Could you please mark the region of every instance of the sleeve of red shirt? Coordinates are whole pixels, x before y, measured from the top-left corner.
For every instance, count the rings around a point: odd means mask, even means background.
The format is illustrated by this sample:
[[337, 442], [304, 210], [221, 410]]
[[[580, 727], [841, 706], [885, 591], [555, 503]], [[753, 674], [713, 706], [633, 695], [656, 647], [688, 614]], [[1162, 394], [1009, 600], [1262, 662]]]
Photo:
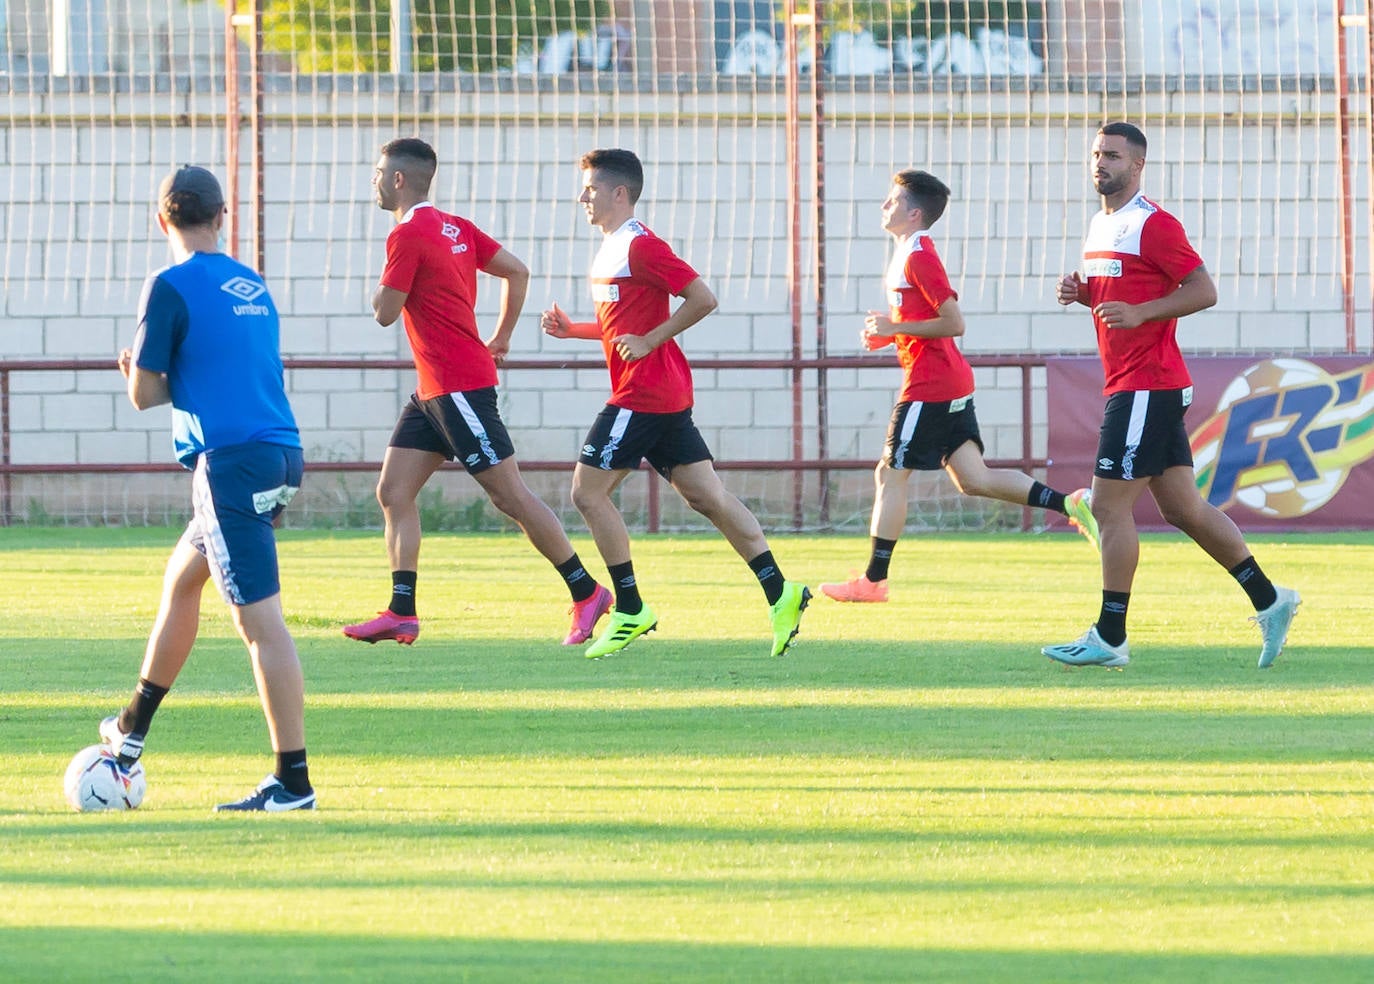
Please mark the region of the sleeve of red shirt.
[[394, 227], [387, 237], [386, 246], [386, 264], [379, 279], [382, 285], [405, 294], [410, 294], [418, 267], [420, 251], [407, 243], [407, 226], [403, 223]]
[[952, 299], [957, 300], [958, 296], [950, 284], [943, 263], [932, 249], [912, 250], [907, 259], [904, 272], [908, 283], [921, 290], [932, 310], [938, 312], [945, 301]]
[[1180, 282], [1189, 274], [1203, 265], [1203, 261], [1192, 247], [1180, 222], [1173, 216], [1164, 212], [1157, 212], [1148, 219], [1142, 231], [1141, 251], [1143, 256], [1147, 256], [1174, 282]]
[[676, 255], [664, 241], [654, 236], [640, 236], [631, 242], [628, 255], [631, 277], [642, 280], [647, 284], [664, 290], [673, 295], [680, 295], [687, 285], [698, 278], [699, 274], [688, 264]]
[[474, 244], [476, 264], [479, 269], [484, 269], [502, 248], [502, 244], [492, 238], [475, 225], [471, 225], [471, 230]]

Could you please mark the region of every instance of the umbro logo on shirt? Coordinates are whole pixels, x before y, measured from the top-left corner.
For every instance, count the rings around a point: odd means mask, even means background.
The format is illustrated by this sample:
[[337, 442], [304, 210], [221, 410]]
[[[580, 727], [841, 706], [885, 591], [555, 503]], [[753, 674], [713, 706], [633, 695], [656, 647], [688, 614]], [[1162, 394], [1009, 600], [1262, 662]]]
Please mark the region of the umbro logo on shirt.
[[220, 285], [220, 289], [242, 301], [252, 301], [266, 292], [266, 287], [256, 281], [246, 278], [237, 276]]
[[243, 277], [234, 277], [221, 285], [220, 289], [243, 302], [232, 307], [232, 312], [239, 316], [268, 316], [271, 312], [270, 306], [264, 304], [253, 303], [255, 299], [266, 293], [267, 288], [259, 282]]

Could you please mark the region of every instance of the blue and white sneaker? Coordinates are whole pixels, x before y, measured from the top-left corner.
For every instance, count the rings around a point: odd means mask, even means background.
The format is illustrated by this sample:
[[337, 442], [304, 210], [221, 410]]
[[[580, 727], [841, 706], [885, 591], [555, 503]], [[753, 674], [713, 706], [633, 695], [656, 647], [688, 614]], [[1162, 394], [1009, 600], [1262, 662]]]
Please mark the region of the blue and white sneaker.
[[1054, 660], [1072, 666], [1100, 666], [1108, 668], [1121, 668], [1129, 663], [1129, 649], [1126, 639], [1118, 646], [1107, 645], [1099, 634], [1095, 624], [1075, 642], [1042, 648], [1042, 654]]
[[293, 794], [287, 791], [279, 779], [274, 775], [270, 775], [256, 787], [254, 792], [244, 799], [234, 802], [219, 804], [214, 808], [215, 812], [237, 811], [242, 812], [256, 811], [272, 813], [315, 809], [316, 799], [314, 791], [301, 795]]
[[101, 740], [115, 753], [121, 766], [127, 769], [139, 760], [143, 751], [145, 736], [131, 733], [125, 735], [118, 726], [119, 715], [105, 717], [101, 722], [98, 729]]
[[1301, 600], [1297, 590], [1275, 586], [1277, 595], [1275, 602], [1268, 608], [1251, 617], [1250, 621], [1255, 622], [1261, 630], [1263, 643], [1261, 653], [1258, 660], [1258, 668], [1269, 668], [1281, 652], [1287, 640], [1288, 631]]

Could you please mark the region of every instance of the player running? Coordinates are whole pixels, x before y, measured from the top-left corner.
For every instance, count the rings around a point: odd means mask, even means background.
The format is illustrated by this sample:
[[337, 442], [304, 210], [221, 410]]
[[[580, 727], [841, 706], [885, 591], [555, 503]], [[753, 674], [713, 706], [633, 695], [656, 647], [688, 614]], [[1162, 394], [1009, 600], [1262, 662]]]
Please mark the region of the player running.
[[953, 340], [965, 333], [964, 319], [944, 267], [927, 232], [944, 213], [951, 190], [928, 172], [907, 169], [895, 175], [881, 211], [883, 228], [893, 237], [897, 248], [886, 273], [889, 313], [869, 312], [860, 338], [871, 351], [894, 343], [903, 372], [903, 386], [891, 416], [884, 455], [875, 469], [876, 494], [871, 519], [871, 551], [866, 571], [845, 582], [820, 584], [822, 593], [840, 602], [887, 602], [890, 558], [906, 523], [911, 472], [944, 469], [964, 495], [986, 497], [1061, 513], [1096, 546], [1097, 530], [1086, 488], [1065, 495], [1016, 470], [987, 468], [973, 402], [974, 380], [972, 369]]
[[1176, 340], [1177, 319], [1212, 306], [1218, 298], [1215, 285], [1178, 220], [1139, 192], [1147, 147], [1144, 134], [1130, 123], [1114, 122], [1099, 129], [1090, 152], [1094, 187], [1103, 207], [1092, 219], [1083, 248], [1084, 281], [1076, 271], [1059, 279], [1056, 296], [1060, 305], [1081, 304], [1091, 308], [1105, 377], [1106, 402], [1092, 485], [1093, 509], [1101, 529], [1102, 603], [1097, 621], [1076, 641], [1042, 648], [1043, 654], [1064, 664], [1121, 667], [1130, 662], [1125, 618], [1139, 555], [1139, 540], [1133, 513], [1136, 501], [1148, 489], [1166, 522], [1186, 533], [1241, 584], [1254, 608], [1263, 643], [1257, 666], [1268, 668], [1282, 650], [1301, 598], [1295, 590], [1273, 585], [1252, 556], [1240, 531], [1228, 516], [1202, 498], [1195, 479], [1191, 449], [1183, 419], [1192, 397], [1191, 380]]
[[[770, 607], [773, 656], [782, 656], [792, 644], [811, 594], [803, 584], [785, 581], [756, 518], [741, 501], [725, 489], [713, 466], [711, 453], [692, 420], [693, 388], [690, 366], [675, 337], [715, 310], [717, 299], [695, 271], [633, 215], [644, 184], [641, 161], [629, 150], [600, 148], [581, 157], [583, 185], [579, 200], [590, 223], [605, 236], [589, 273], [597, 321], [574, 324], [557, 305], [542, 314], [542, 327], [552, 337], [601, 339], [611, 379], [612, 394], [589, 431], [574, 471], [571, 499], [589, 527], [614, 584], [615, 606], [609, 625], [584, 654], [594, 659], [620, 650], [658, 625], [655, 613], [640, 597], [632, 563], [628, 532], [611, 494], [645, 458], [693, 509], [711, 521], [755, 573]], [[670, 314], [669, 295], [681, 297], [683, 302]]]
[[[587, 573], [553, 511], [524, 484], [497, 402], [497, 363], [505, 357], [526, 296], [529, 274], [523, 263], [467, 219], [438, 210], [427, 199], [438, 161], [434, 150], [422, 140], [407, 137], [384, 145], [372, 179], [379, 207], [392, 213], [397, 223], [386, 241], [386, 264], [371, 302], [377, 323], [388, 327], [402, 317], [418, 374], [417, 390], [401, 413], [385, 454], [376, 494], [384, 514], [386, 547], [392, 570], [392, 597], [387, 609], [372, 620], [343, 628], [345, 636], [370, 643], [391, 639], [409, 646], [420, 631], [415, 598], [421, 531], [417, 497], [426, 480], [447, 460], [458, 460], [483, 489], [494, 506], [519, 525], [536, 549], [556, 568], [572, 595], [571, 622], [564, 645], [585, 643], [613, 601], [610, 592]], [[494, 335], [484, 343], [479, 334], [474, 309], [478, 269], [503, 280], [500, 317]]]

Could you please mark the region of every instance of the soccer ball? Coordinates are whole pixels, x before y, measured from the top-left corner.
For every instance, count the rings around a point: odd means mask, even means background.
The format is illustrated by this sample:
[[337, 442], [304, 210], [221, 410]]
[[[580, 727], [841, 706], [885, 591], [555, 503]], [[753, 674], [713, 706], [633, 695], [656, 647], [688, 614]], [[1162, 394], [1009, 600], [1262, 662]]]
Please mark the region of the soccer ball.
[[133, 809], [139, 806], [146, 792], [146, 780], [142, 764], [137, 762], [127, 769], [121, 766], [116, 755], [108, 745], [100, 744], [84, 748], [74, 756], [67, 768], [64, 779], [64, 790], [67, 801], [75, 809], [83, 812]]

